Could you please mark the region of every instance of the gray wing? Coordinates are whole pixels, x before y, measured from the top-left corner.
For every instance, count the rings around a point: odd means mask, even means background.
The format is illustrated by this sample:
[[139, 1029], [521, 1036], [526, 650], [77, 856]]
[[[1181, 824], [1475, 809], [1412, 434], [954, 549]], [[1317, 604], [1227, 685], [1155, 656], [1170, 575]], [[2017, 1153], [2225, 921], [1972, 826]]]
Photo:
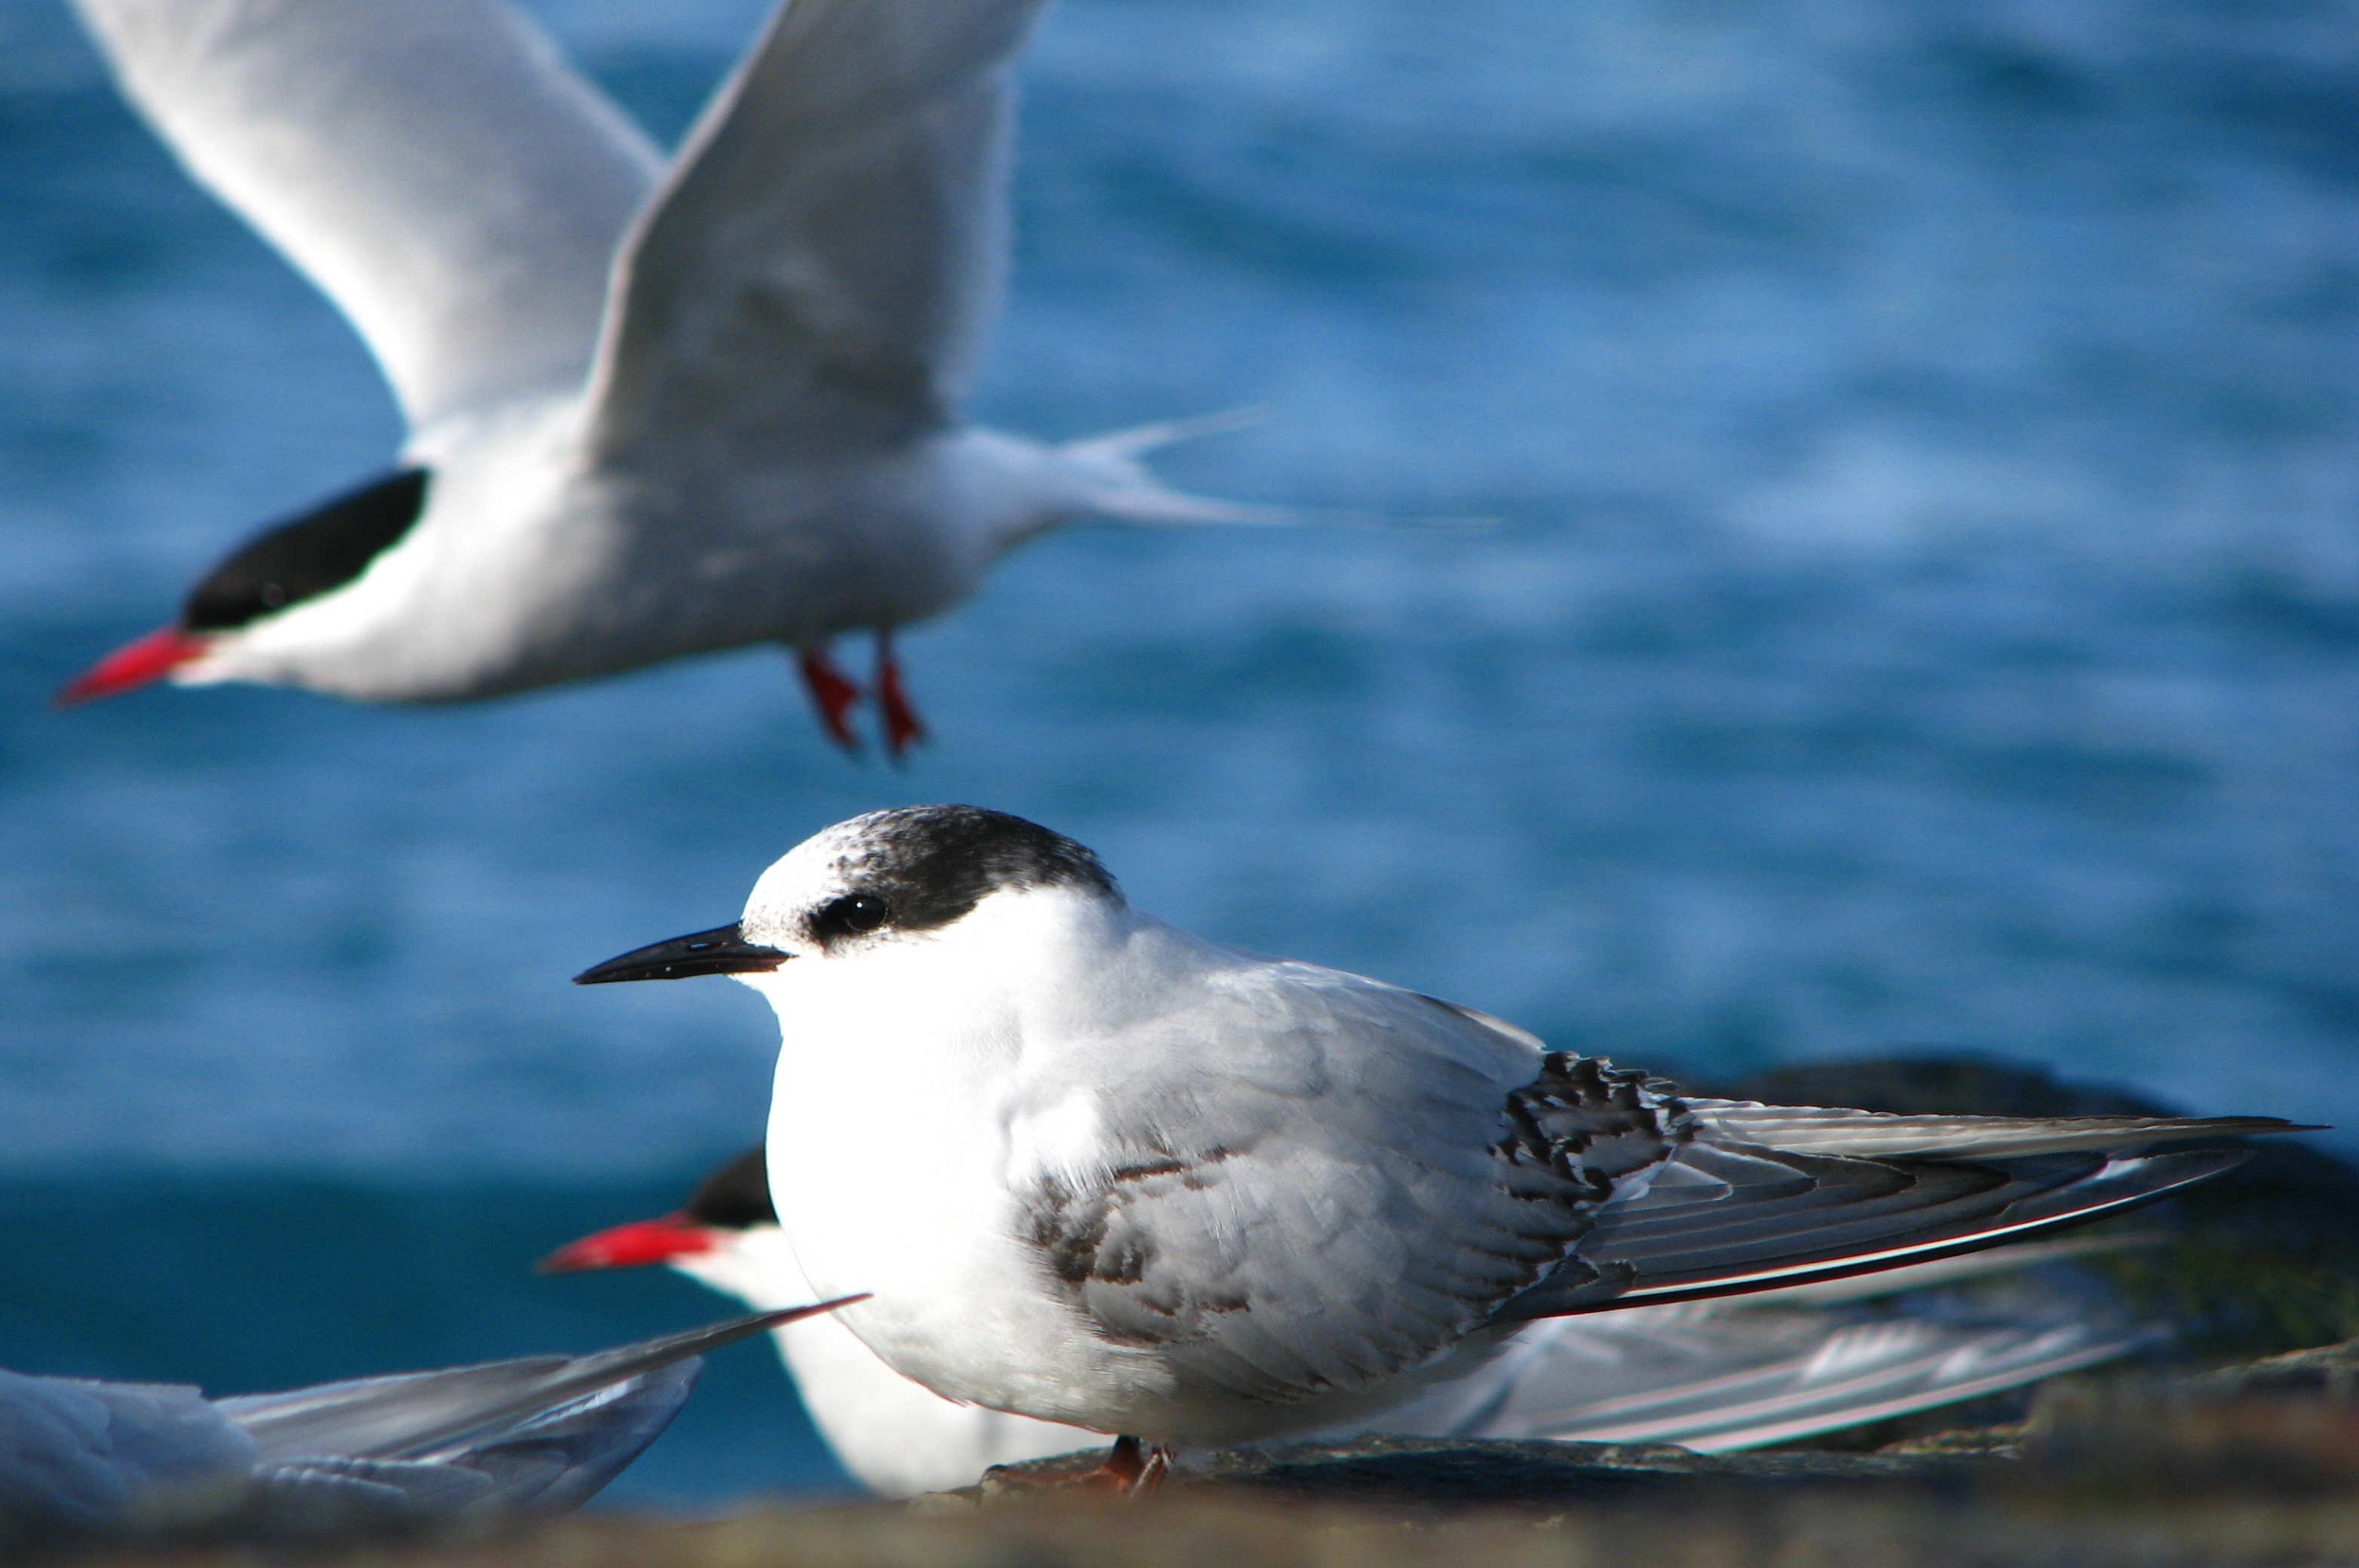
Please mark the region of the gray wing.
[[893, 442], [950, 419], [996, 305], [1005, 267], [1013, 60], [1044, 0], [792, 0], [693, 129], [668, 184], [627, 244], [602, 344], [593, 396], [600, 448], [615, 455], [644, 440], [718, 441], [777, 456]]
[[[1676, 1155], [1621, 1189], [1549, 1279], [1500, 1308], [1503, 1321], [1720, 1295], [1858, 1274], [2019, 1240], [2142, 1204], [2241, 1164], [2246, 1151], [2227, 1148], [2147, 1154], [2134, 1151], [2154, 1144], [2299, 1128], [2273, 1118], [1918, 1118], [1809, 1107], [1735, 1107], [1758, 1114], [1732, 1118], [1723, 1102], [1682, 1105], [1682, 1138]], [[1546, 1157], [1546, 1129], [1515, 1148], [1519, 1163]], [[1572, 1069], [1555, 1055], [1543, 1079]], [[1779, 1138], [1779, 1143], [1740, 1141], [1731, 1135]]]
[[212, 1409], [195, 1388], [41, 1377], [0, 1371], [0, 1524], [101, 1529], [158, 1487], [193, 1485], [244, 1476], [255, 1457], [253, 1442]]
[[[1528, 1036], [1414, 994], [1309, 965], [1238, 962], [1197, 977], [1183, 1012], [1137, 1024], [1105, 1040], [1103, 1058], [1133, 1075], [1101, 1096], [1101, 1131], [1123, 1151], [1102, 1171], [1043, 1175], [1023, 1219], [1050, 1279], [1109, 1342], [1150, 1347], [1185, 1379], [1254, 1400], [1284, 1401], [1365, 1385], [1432, 1363], [1476, 1329], [1570, 1312], [1799, 1285], [1975, 1250], [2144, 1203], [2238, 1163], [2238, 1149], [2140, 1155], [2087, 1145], [2142, 1144], [2282, 1127], [2256, 1119], [2147, 1121], [2102, 1131], [1995, 1120], [1965, 1133], [1951, 1117], [1919, 1130], [1939, 1157], [1858, 1158], [1828, 1127], [1840, 1114], [1788, 1112], [1806, 1153], [1733, 1141], [1666, 1083], [1564, 1052], [1541, 1056]], [[1855, 1124], [1876, 1149], [1917, 1147], [1887, 1118]]]
[[1705, 1316], [1673, 1305], [1557, 1320], [1532, 1325], [1506, 1357], [1474, 1375], [1484, 1387], [1460, 1391], [1463, 1417], [1440, 1435], [1625, 1443], [1672, 1443], [1706, 1452], [1726, 1452], [1785, 1442], [1960, 1402], [2120, 1358], [2168, 1337], [2161, 1326], [2066, 1314], [1962, 1321], [1775, 1307]]
[[[1282, 1402], [1375, 1383], [1440, 1356], [1561, 1259], [1620, 1176], [1667, 1156], [1673, 1144], [1653, 1107], [1632, 1084], [1604, 1085], [1584, 1106], [1586, 1132], [1564, 1127], [1561, 1166], [1525, 1180], [1496, 1155], [1509, 1091], [1533, 1078], [1540, 1054], [1528, 1036], [1418, 995], [1315, 966], [1235, 958], [1173, 988], [1185, 1008], [1135, 1023], [1104, 1040], [1091, 1057], [1125, 1075], [1099, 1094], [1099, 1133], [1122, 1151], [1101, 1171], [1045, 1173], [1025, 1204], [1024, 1222], [1050, 1282], [1109, 1342], [1149, 1350], [1187, 1382], [1254, 1401]], [[1561, 1202], [1535, 1202], [1510, 1186], [1509, 1176]]]
[[1791, 1106], [1689, 1097], [1684, 1101], [1694, 1119], [1715, 1139], [1770, 1148], [1791, 1153], [1816, 1153], [1859, 1158], [1984, 1160], [2130, 1148], [2151, 1142], [2225, 1136], [2321, 1129], [2298, 1127], [2274, 1117], [2189, 1117], [2123, 1116], [2038, 1118], [1987, 1116], [1900, 1115], [1835, 1107]]
[[616, 245], [656, 182], [661, 162], [647, 140], [513, 7], [490, 0], [75, 0], [132, 100], [189, 169], [323, 289], [366, 339], [414, 430], [474, 402], [555, 386], [578, 387], [589, 371]]
[[479, 1437], [460, 1441], [413, 1460], [329, 1455], [285, 1458], [255, 1469], [261, 1512], [281, 1517], [292, 1509], [345, 1517], [436, 1515], [484, 1508], [564, 1511], [593, 1497], [666, 1429], [698, 1381], [702, 1362], [693, 1356], [633, 1375]]
[[[419, 1506], [435, 1508], [437, 1497], [501, 1506], [571, 1507], [597, 1490], [660, 1433], [693, 1386], [701, 1354], [836, 1305], [830, 1304], [755, 1315], [589, 1356], [528, 1357], [430, 1372], [381, 1377], [214, 1401], [214, 1408], [250, 1437], [264, 1480], [291, 1489], [350, 1484], [390, 1486]], [[451, 1466], [473, 1473], [461, 1478], [433, 1473]]]

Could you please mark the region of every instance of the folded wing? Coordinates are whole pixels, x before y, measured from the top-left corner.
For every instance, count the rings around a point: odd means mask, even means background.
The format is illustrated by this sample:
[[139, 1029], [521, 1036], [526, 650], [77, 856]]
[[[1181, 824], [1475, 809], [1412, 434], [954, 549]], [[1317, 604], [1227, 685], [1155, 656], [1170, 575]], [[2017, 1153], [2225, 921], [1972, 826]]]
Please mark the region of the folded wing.
[[1556, 1320], [1525, 1331], [1545, 1340], [1515, 1362], [1518, 1375], [1463, 1432], [1467, 1436], [1625, 1443], [1673, 1443], [1705, 1452], [1729, 1452], [1790, 1441], [1974, 1399], [2125, 1356], [2166, 1337], [2160, 1326], [2064, 1313], [1962, 1321], [1903, 1315], [1874, 1318], [1843, 1310], [1771, 1308], [1702, 1316], [1673, 1305]]
[[1682, 1104], [1689, 1131], [1675, 1154], [1616, 1192], [1558, 1269], [1499, 1310], [1506, 1321], [1647, 1302], [1685, 1300], [1843, 1277], [2017, 1241], [2138, 1205], [2233, 1168], [2246, 1157], [2236, 1148], [2138, 1153], [2153, 1144], [2299, 1129], [2274, 1118], [2093, 1118], [2085, 1120], [1895, 1116], [1805, 1107], [1730, 1106], [1711, 1101]]
[[364, 337], [416, 430], [470, 404], [551, 387], [579, 386], [589, 368], [616, 245], [658, 180], [661, 160], [645, 137], [516, 10], [495, 0], [76, 0], [132, 99], [196, 178], [249, 222], [328, 294]]
[[1686, 1097], [1682, 1103], [1713, 1138], [1794, 1152], [1860, 1158], [1991, 1159], [2127, 1148], [2149, 1142], [2299, 1130], [2274, 1117], [2081, 1116], [2036, 1118], [1991, 1116], [1900, 1115], [1844, 1108], [1778, 1105]]

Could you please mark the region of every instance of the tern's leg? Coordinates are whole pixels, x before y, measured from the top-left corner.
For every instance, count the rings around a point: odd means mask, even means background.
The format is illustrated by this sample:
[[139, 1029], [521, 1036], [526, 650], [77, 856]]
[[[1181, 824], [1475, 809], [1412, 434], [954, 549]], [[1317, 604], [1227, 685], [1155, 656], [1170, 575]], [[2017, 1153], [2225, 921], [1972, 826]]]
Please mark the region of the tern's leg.
[[1133, 1500], [1155, 1496], [1174, 1466], [1174, 1451], [1162, 1445], [1149, 1445], [1134, 1436], [1120, 1436], [1102, 1462], [1085, 1470], [1060, 1465], [1049, 1475], [1035, 1475], [994, 1466], [986, 1480], [986, 1486], [1059, 1492], [1110, 1493]]
[[880, 628], [876, 634], [876, 687], [888, 753], [896, 758], [903, 757], [910, 746], [926, 738], [926, 731], [908, 696], [889, 628]]
[[856, 752], [860, 747], [859, 738], [849, 723], [849, 713], [861, 698], [861, 689], [833, 664], [823, 643], [808, 646], [799, 651], [799, 670], [830, 738], [844, 749]]
[[1119, 1436], [1099, 1471], [1090, 1478], [1133, 1499], [1156, 1496], [1171, 1468], [1172, 1450], [1160, 1444], [1144, 1445], [1138, 1438]]

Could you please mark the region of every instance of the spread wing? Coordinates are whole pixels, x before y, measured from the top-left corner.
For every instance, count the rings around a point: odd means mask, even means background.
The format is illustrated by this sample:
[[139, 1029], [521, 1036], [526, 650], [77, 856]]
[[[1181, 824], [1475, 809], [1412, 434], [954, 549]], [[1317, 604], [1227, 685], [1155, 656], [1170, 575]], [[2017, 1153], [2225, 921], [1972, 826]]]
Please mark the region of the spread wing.
[[478, 401], [556, 386], [578, 386], [588, 373], [616, 245], [658, 178], [659, 156], [603, 95], [567, 66], [545, 35], [499, 0], [76, 0], [130, 97], [194, 176], [250, 223], [330, 296], [366, 340], [415, 430]]
[[891, 442], [949, 419], [997, 303], [1005, 264], [1013, 60], [1042, 0], [792, 0], [695, 126], [668, 184], [627, 244], [594, 382], [600, 442], [611, 453], [647, 439], [704, 435], [776, 453]]

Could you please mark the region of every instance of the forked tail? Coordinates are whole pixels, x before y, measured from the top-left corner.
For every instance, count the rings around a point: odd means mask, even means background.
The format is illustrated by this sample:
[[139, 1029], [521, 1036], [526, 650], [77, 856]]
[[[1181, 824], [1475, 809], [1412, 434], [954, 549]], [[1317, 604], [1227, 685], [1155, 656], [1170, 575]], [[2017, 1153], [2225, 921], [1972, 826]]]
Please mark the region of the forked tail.
[[1159, 421], [1064, 443], [1057, 449], [1077, 485], [1076, 499], [1086, 511], [1124, 521], [1154, 525], [1192, 525], [1213, 524], [1280, 525], [1322, 520], [1316, 516], [1286, 507], [1218, 500], [1172, 489], [1158, 480], [1142, 461], [1146, 454], [1165, 445], [1255, 424], [1263, 417], [1259, 410], [1245, 408], [1188, 419]]

